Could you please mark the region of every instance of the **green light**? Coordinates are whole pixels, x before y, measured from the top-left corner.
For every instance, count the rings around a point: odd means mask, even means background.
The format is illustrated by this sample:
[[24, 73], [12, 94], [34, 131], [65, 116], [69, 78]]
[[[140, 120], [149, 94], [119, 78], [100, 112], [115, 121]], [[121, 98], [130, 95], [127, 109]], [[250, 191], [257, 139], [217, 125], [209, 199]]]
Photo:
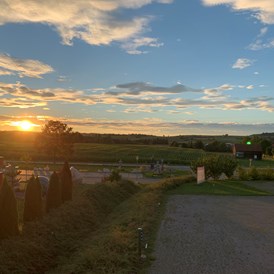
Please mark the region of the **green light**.
[[247, 145], [251, 145], [251, 141], [247, 141], [246, 143]]

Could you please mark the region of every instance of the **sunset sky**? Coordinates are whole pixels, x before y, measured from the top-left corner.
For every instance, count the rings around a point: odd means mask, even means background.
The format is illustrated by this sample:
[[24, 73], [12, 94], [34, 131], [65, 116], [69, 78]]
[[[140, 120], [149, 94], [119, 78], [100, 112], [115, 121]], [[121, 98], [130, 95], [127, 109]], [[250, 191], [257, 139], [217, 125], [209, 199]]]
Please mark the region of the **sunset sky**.
[[12, 0], [8, 1], [0, 0], [0, 116], [1, 130], [16, 130], [22, 121], [28, 121], [34, 125], [24, 128], [40, 131], [43, 124], [48, 120], [59, 120], [81, 132], [108, 133], [136, 133], [160, 135], [197, 134], [220, 134], [243, 135], [266, 132], [274, 132], [274, 0], [268, 0], [89, 0]]

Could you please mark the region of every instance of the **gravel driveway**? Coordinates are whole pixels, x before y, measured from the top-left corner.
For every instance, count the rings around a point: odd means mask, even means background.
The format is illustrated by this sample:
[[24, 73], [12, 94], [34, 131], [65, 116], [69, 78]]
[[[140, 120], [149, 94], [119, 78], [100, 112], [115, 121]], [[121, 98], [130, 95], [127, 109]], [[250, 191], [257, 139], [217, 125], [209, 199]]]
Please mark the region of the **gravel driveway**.
[[265, 273], [274, 274], [274, 197], [243, 197], [221, 196], [177, 196], [171, 196], [167, 204], [166, 213], [159, 230], [154, 255], [156, 259], [153, 263], [149, 271], [150, 274], [178, 274], [187, 273], [191, 274], [208, 273], [212, 274], [217, 273], [223, 274], [228, 273], [258, 273], [263, 274]]

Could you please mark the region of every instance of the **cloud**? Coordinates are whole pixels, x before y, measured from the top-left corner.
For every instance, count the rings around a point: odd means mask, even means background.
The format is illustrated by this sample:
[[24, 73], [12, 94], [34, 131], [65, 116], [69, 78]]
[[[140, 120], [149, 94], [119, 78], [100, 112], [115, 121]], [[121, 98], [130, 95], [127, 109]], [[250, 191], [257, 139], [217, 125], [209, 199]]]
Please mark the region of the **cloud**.
[[163, 46], [163, 43], [158, 42], [158, 38], [142, 37], [140, 38], [135, 38], [128, 41], [122, 45], [122, 47], [127, 53], [136, 55], [140, 54], [147, 53], [147, 51], [143, 51], [138, 48], [146, 46], [149, 47], [159, 47]]
[[[272, 103], [274, 98], [261, 96], [248, 98], [244, 101], [236, 98], [232, 98], [230, 94], [224, 93], [231, 90], [235, 87], [233, 85], [225, 84], [215, 88], [202, 90], [194, 89], [182, 85], [178, 85], [171, 87], [159, 87], [149, 84], [141, 82], [132, 83], [117, 85], [115, 89], [119, 86], [120, 91], [107, 91], [101, 88], [93, 90], [77, 90], [56, 88], [34, 89], [27, 86], [19, 82], [12, 84], [0, 83], [0, 106], [9, 107], [16, 107], [25, 108], [37, 106], [50, 107], [51, 102], [58, 102], [62, 104], [100, 105], [117, 106], [125, 106], [127, 113], [138, 112], [144, 112], [167, 111], [168, 108], [172, 107], [177, 110], [193, 107], [210, 109], [233, 110], [255, 109], [263, 111], [274, 112], [274, 107]], [[191, 90], [197, 97], [190, 99], [187, 93]], [[248, 89], [252, 89], [253, 85], [243, 86]]]
[[28, 0], [28, 5], [24, 1], [13, 0], [9, 1], [0, 1], [0, 24], [15, 23], [39, 23], [46, 24], [54, 28], [58, 32], [62, 39], [62, 43], [66, 45], [72, 45], [74, 39], [80, 39], [91, 45], [108, 45], [114, 42], [120, 43], [125, 50], [132, 54], [143, 52], [137, 49], [140, 47], [157, 47], [161, 45], [156, 38], [144, 37], [143, 34], [149, 30], [149, 24], [154, 17], [148, 16], [134, 16], [129, 17], [124, 15], [126, 9], [138, 9], [146, 5], [154, 3], [169, 4], [174, 0], [104, 0], [100, 1], [96, 0], [84, 0], [78, 1], [64, 0], [60, 3], [52, 0]]
[[245, 135], [266, 132], [274, 132], [274, 123], [238, 123], [227, 120], [223, 122], [215, 122], [196, 120], [183, 120], [178, 122], [170, 121], [164, 121], [160, 119], [150, 119], [146, 118], [133, 121], [122, 119], [124, 120], [83, 118], [73, 119], [69, 119], [64, 117], [48, 116], [27, 116], [23, 115], [14, 116], [2, 115], [0, 118], [0, 125], [6, 129], [13, 129], [11, 126], [14, 122], [18, 122], [24, 120], [28, 120], [33, 124], [37, 125], [36, 129], [39, 130], [39, 126], [42, 126], [50, 120], [58, 120], [68, 124], [70, 126], [76, 131], [84, 132], [103, 133], [117, 133], [121, 134], [136, 133], [142, 133], [147, 132], [148, 134], [163, 135], [169, 134], [170, 135], [174, 135], [189, 134], [190, 131], [193, 134], [223, 134], [225, 133], [233, 135]]
[[57, 81], [60, 82], [65, 82], [69, 81], [69, 78], [66, 76], [60, 76], [62, 75], [58, 76]]
[[120, 94], [127, 95], [138, 95], [146, 93], [147, 94], [176, 94], [186, 92], [202, 92], [202, 90], [200, 89], [195, 89], [179, 84], [176, 85], [171, 87], [166, 87], [154, 86], [149, 83], [141, 82], [131, 82], [133, 83], [121, 84], [116, 85], [116, 90], [118, 91], [110, 91], [109, 94], [116, 95], [122, 95]]
[[265, 42], [260, 39], [256, 39], [255, 42], [254, 42], [249, 45], [248, 44], [248, 49], [256, 51], [256, 50], [260, 50], [264, 49], [273, 48], [274, 46], [274, 38], [270, 38], [272, 39], [268, 39], [268, 41], [265, 41]]
[[253, 85], [249, 85], [245, 87], [247, 88], [246, 89], [250, 90], [255, 88], [254, 87]]
[[231, 6], [233, 10], [238, 11], [247, 10], [253, 12], [255, 17], [263, 23], [268, 24], [274, 24], [274, 1], [272, 0], [265, 0], [261, 1], [251, 0], [202, 0], [203, 4], [208, 6], [221, 5], [225, 4]]
[[52, 67], [37, 60], [27, 59], [20, 59], [4, 54], [0, 54], [0, 75], [14, 75], [16, 72], [21, 78], [23, 77], [42, 78], [42, 75], [53, 72], [54, 71]]
[[248, 49], [256, 51], [256, 50], [260, 50], [269, 48], [273, 48], [274, 46], [274, 39], [272, 38], [271, 38], [266, 41], [264, 41], [264, 37], [268, 30], [268, 28], [266, 27], [262, 27], [264, 28], [261, 28], [260, 32], [255, 39], [255, 41], [248, 45]]
[[254, 61], [246, 58], [240, 58], [233, 64], [232, 68], [237, 69], [243, 69], [248, 67], [252, 65]]
[[[216, 122], [193, 120], [183, 120], [178, 122], [147, 118], [132, 121], [128, 120], [93, 119], [89, 118], [81, 119], [65, 119], [62, 117], [46, 117], [44, 123], [48, 120], [55, 119], [63, 121], [71, 126], [76, 130], [83, 132], [92, 132], [129, 134], [127, 133], [142, 133], [146, 132], [150, 134], [161, 135], [174, 135], [189, 134], [190, 131], [193, 134], [223, 134], [225, 133], [233, 135], [243, 135], [266, 132], [274, 132], [274, 123], [238, 123], [230, 121]], [[40, 124], [38, 120], [36, 124]]]
[[0, 76], [10, 75], [14, 75], [14, 73], [8, 70], [0, 69]]

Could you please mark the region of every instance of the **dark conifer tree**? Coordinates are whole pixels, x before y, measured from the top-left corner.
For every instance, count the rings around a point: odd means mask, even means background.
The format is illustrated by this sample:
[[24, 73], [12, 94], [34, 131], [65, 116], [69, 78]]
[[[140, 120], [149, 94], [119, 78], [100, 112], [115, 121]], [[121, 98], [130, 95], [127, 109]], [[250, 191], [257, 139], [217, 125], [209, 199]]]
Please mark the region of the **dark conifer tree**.
[[37, 176], [36, 178], [32, 176], [29, 181], [26, 189], [25, 196], [24, 211], [23, 218], [24, 222], [31, 221], [41, 218], [43, 214], [42, 190], [41, 184]]
[[67, 201], [72, 200], [72, 177], [68, 162], [66, 161], [63, 166], [60, 176], [61, 180], [62, 198], [62, 202], [66, 202]]
[[19, 234], [18, 223], [18, 218], [17, 203], [13, 190], [9, 184], [7, 182], [6, 178], [4, 178], [2, 185], [0, 189], [0, 239], [4, 239], [9, 237], [14, 236]]
[[46, 212], [48, 212], [52, 209], [59, 207], [62, 203], [62, 196], [61, 187], [61, 183], [58, 176], [56, 172], [54, 171], [51, 176], [50, 179], [47, 193], [46, 198]]

